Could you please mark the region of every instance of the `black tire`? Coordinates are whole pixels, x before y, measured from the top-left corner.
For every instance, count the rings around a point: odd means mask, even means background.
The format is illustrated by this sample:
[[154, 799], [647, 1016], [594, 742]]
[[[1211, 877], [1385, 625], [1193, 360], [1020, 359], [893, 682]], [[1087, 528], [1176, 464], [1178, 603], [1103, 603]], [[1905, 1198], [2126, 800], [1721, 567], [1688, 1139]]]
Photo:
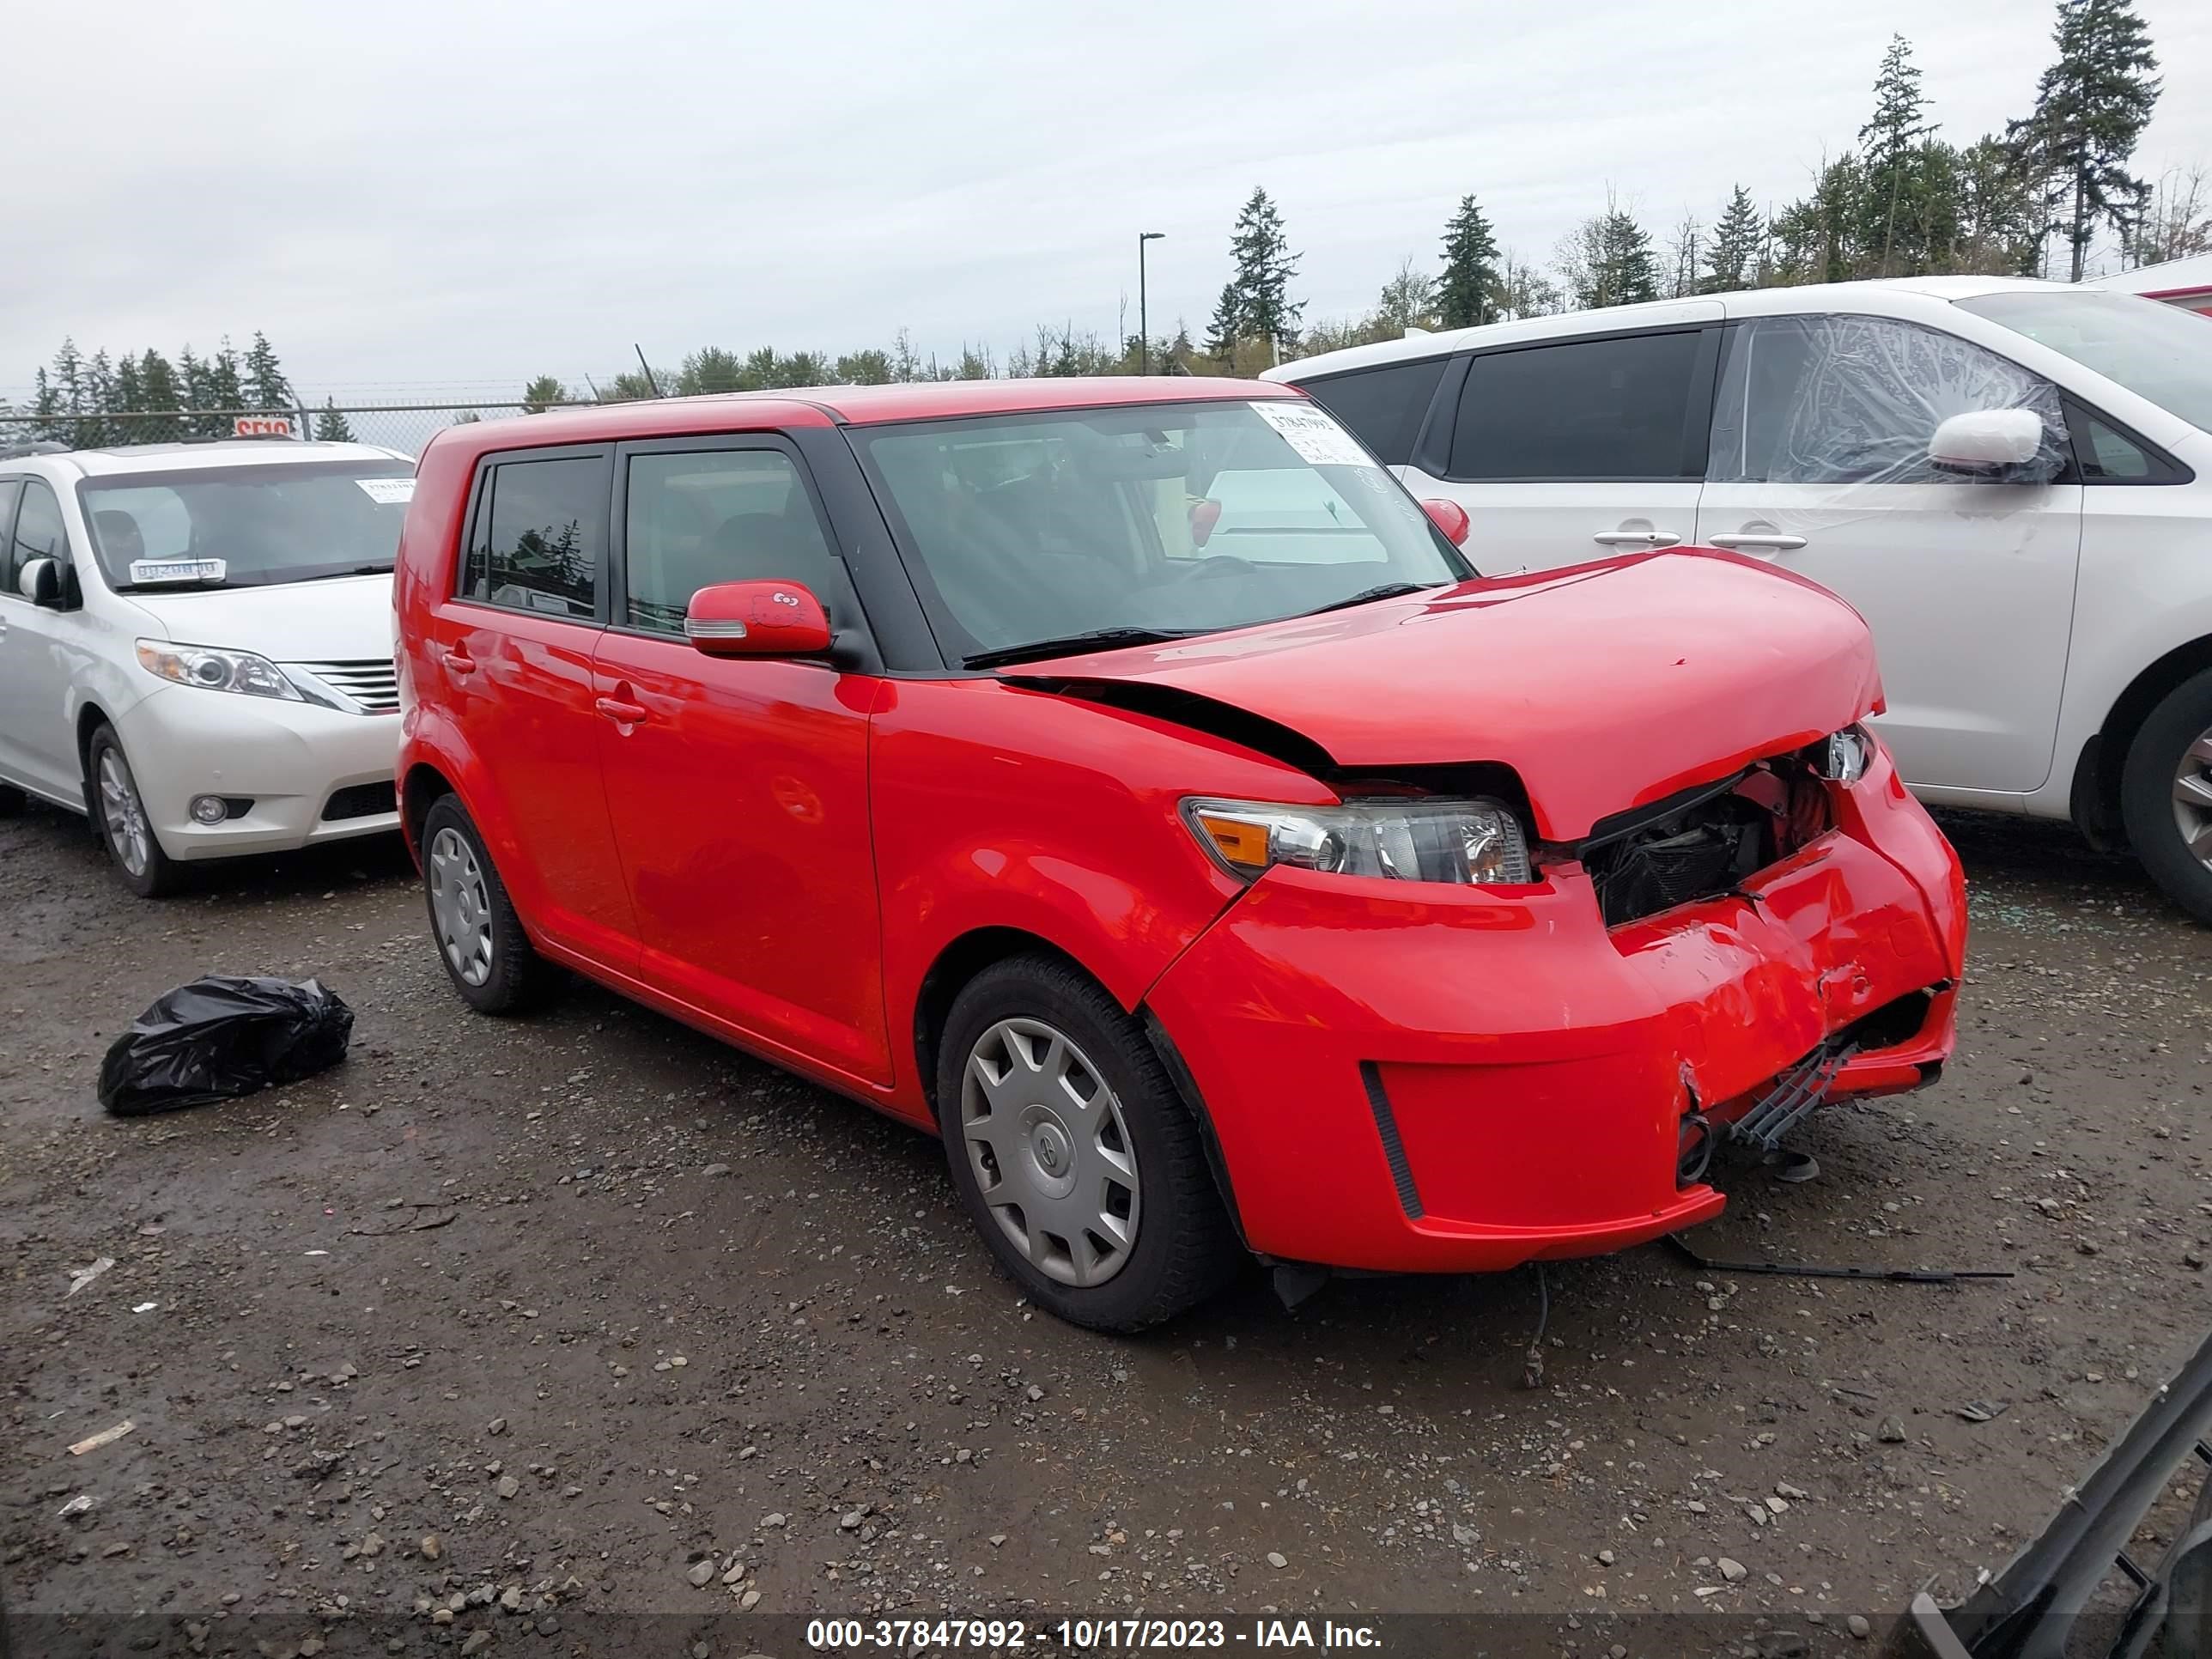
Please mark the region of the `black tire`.
[[25, 807], [27, 798], [24, 791], [14, 786], [0, 784], [0, 818], [12, 817], [20, 815]]
[[[87, 748], [87, 799], [94, 832], [125, 884], [141, 897], [155, 898], [174, 892], [183, 883], [184, 868], [165, 853], [155, 832], [125, 753], [112, 727], [104, 723], [94, 728]], [[126, 823], [136, 814], [136, 827], [119, 830], [109, 823], [107, 789], [111, 768], [115, 772], [114, 781], [128, 798], [122, 810]], [[136, 843], [143, 836], [143, 851]]]
[[[440, 796], [427, 812], [420, 831], [425, 898], [433, 942], [457, 992], [477, 1012], [499, 1016], [523, 1012], [540, 1000], [551, 975], [550, 967], [537, 953], [518, 917], [481, 836], [456, 795]], [[448, 939], [440, 914], [439, 890], [442, 860], [453, 851], [450, 845], [441, 849], [441, 837], [458, 837], [474, 862], [474, 875], [482, 896], [471, 902], [471, 912], [485, 921], [489, 957], [478, 979]]]
[[[1037, 1304], [1071, 1323], [1104, 1332], [1133, 1333], [1170, 1318], [1218, 1291], [1246, 1260], [1214, 1185], [1199, 1129], [1140, 1025], [1088, 976], [1058, 958], [1025, 956], [1004, 960], [983, 970], [959, 992], [939, 1036], [937, 1099], [948, 1164], [963, 1204], [1001, 1267]], [[1008, 1020], [1036, 1022], [1066, 1036], [1086, 1068], [1119, 1101], [1119, 1127], [1108, 1133], [1134, 1160], [1133, 1233], [1112, 1274], [1088, 1285], [1062, 1281], [1039, 1267], [1012, 1237], [984, 1190], [987, 1177], [1000, 1193], [1000, 1176], [979, 1172], [966, 1128], [964, 1085], [976, 1046]], [[1072, 1247], [1048, 1248], [1072, 1271]], [[1086, 1251], [1103, 1241], [1091, 1233]], [[1080, 1187], [1072, 1162], [1068, 1180]]]
[[[2212, 671], [2206, 670], [2174, 689], [2152, 710], [2130, 744], [2124, 766], [2121, 793], [2122, 817], [2134, 853], [2161, 890], [2199, 921], [2212, 924], [2212, 872], [2200, 853], [2192, 851], [2177, 815], [2177, 781], [2193, 746], [2212, 732]], [[2212, 764], [2197, 769], [2207, 780], [2208, 793], [2203, 823], [2212, 827]]]

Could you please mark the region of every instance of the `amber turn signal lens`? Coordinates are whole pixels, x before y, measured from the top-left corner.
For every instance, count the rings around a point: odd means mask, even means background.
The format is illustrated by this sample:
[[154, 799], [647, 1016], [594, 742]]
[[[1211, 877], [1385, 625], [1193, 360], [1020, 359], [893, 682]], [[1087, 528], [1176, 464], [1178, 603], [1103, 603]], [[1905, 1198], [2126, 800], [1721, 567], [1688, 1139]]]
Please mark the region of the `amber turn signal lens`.
[[1270, 831], [1267, 825], [1201, 811], [1194, 816], [1222, 857], [1234, 866], [1256, 872], [1266, 868], [1269, 861]]

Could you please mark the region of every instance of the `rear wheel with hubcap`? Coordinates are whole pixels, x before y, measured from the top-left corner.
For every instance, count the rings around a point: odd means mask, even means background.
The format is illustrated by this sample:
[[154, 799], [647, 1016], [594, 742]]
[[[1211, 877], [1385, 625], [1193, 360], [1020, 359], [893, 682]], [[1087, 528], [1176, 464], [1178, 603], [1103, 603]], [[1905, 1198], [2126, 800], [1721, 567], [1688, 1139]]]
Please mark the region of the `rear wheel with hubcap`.
[[546, 976], [546, 967], [528, 939], [479, 834], [458, 798], [448, 793], [432, 804], [420, 830], [426, 900], [440, 956], [458, 993], [477, 1012], [495, 1015], [520, 1011], [536, 998]]
[[2201, 921], [2212, 923], [2212, 670], [2184, 682], [2156, 706], [2136, 733], [2124, 761], [2121, 794], [2123, 817], [2131, 848], [2163, 891]]
[[134, 775], [113, 728], [103, 724], [94, 730], [86, 751], [91, 785], [88, 793], [95, 830], [125, 884], [142, 897], [155, 897], [173, 890], [182, 877], [181, 866], [165, 854], [151, 824]]
[[1243, 1255], [1213, 1186], [1197, 1128], [1141, 1027], [1089, 978], [1062, 961], [1024, 956], [985, 969], [957, 997], [939, 1043], [938, 1104], [954, 1184], [994, 1255], [1036, 1302], [1073, 1323], [1109, 1331], [1133, 1331], [1175, 1316], [1219, 1287]]

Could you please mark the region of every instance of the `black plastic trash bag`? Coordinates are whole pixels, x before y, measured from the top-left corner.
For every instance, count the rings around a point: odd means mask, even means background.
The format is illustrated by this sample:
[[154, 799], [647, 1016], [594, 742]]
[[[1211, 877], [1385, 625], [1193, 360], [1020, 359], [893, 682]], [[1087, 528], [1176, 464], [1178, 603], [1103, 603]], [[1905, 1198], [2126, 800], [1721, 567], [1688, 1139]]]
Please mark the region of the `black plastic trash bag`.
[[108, 1049], [100, 1071], [99, 1099], [110, 1114], [128, 1117], [199, 1105], [307, 1078], [342, 1062], [347, 1054], [354, 1013], [340, 998], [313, 979], [295, 982], [275, 978], [212, 975], [183, 985], [157, 999]]

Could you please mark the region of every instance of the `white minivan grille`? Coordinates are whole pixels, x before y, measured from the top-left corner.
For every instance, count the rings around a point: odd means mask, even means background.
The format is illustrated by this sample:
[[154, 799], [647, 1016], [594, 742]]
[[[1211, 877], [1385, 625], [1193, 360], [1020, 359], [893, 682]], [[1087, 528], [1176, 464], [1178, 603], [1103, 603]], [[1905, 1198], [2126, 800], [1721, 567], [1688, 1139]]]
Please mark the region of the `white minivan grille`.
[[352, 702], [364, 714], [386, 714], [397, 712], [399, 707], [394, 662], [389, 659], [299, 664], [292, 665]]

